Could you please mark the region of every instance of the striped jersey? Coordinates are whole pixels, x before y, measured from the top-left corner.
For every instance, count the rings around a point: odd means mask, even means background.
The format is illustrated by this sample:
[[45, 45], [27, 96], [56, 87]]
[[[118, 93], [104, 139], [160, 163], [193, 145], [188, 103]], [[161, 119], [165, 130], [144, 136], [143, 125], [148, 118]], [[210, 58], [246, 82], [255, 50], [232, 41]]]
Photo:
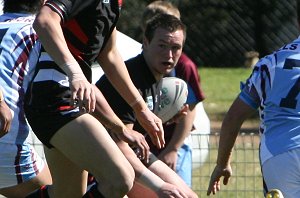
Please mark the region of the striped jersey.
[[13, 115], [13, 119], [9, 133], [0, 138], [0, 142], [18, 144], [22, 144], [28, 136], [30, 129], [25, 118], [23, 106], [24, 96], [29, 83], [32, 77], [37, 62], [41, 47], [39, 42], [37, 40], [37, 36], [32, 27], [32, 24], [35, 16], [26, 14], [6, 13], [0, 16], [0, 85], [3, 92], [5, 101], [11, 110]]
[[300, 147], [300, 79], [300, 37], [291, 43], [284, 46], [274, 53], [263, 58], [256, 64], [251, 75], [248, 79], [239, 97], [245, 102], [255, 108], [259, 107], [260, 111], [261, 124], [260, 129], [261, 137], [260, 156], [262, 165], [267, 159], [284, 152]]

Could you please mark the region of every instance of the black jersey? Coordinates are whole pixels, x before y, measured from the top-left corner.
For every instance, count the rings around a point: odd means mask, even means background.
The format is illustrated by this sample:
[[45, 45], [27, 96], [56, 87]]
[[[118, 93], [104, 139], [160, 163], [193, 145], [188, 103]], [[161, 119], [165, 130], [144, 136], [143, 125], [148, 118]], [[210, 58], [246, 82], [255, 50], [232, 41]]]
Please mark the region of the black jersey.
[[[146, 63], [142, 54], [141, 54], [125, 62], [130, 76], [134, 84], [139, 91], [149, 108], [152, 112], [157, 101], [155, 95], [157, 84], [156, 80], [153, 75]], [[101, 91], [113, 110], [118, 116], [125, 124], [134, 123], [135, 127], [133, 128], [140, 132], [146, 134], [145, 130], [139, 125], [134, 114], [133, 110], [113, 87], [105, 75], [95, 84]]]
[[[91, 81], [91, 66], [100, 52], [106, 44], [115, 26], [119, 16], [119, 0], [48, 0], [45, 5], [49, 7], [54, 11], [59, 14], [62, 20], [62, 29], [69, 48], [71, 52], [80, 65], [87, 79]], [[71, 92], [69, 86], [68, 78], [64, 73], [49, 56], [46, 52], [42, 51], [34, 78], [27, 93], [24, 107], [26, 112], [27, 119], [36, 135], [44, 144], [50, 148], [52, 147], [50, 140], [57, 131], [64, 125], [82, 114], [77, 106], [70, 106]]]
[[115, 0], [48, 0], [45, 5], [49, 7], [54, 11], [59, 14], [62, 20], [62, 28], [66, 41], [71, 52], [78, 62], [87, 78], [91, 81], [91, 71], [90, 67], [96, 59], [100, 52], [105, 46], [112, 32], [116, 25], [118, 19], [121, 6], [121, 1]]

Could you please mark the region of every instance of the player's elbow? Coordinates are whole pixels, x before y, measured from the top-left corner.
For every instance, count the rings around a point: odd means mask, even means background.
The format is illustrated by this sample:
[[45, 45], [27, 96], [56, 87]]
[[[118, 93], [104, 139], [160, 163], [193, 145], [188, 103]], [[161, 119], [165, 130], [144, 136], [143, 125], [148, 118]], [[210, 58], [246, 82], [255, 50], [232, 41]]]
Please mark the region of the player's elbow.
[[33, 27], [38, 34], [41, 34], [47, 32], [45, 31], [50, 31], [48, 32], [55, 30], [55, 27], [53, 26], [60, 26], [61, 19], [58, 14], [57, 14], [51, 10], [51, 9], [46, 6], [44, 6], [36, 17], [34, 22], [33, 23]]

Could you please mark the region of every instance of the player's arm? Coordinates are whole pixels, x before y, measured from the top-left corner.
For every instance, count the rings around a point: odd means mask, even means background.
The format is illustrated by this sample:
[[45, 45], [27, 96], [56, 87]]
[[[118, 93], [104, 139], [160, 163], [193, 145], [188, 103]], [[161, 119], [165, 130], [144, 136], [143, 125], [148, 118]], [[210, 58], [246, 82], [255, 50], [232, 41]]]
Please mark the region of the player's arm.
[[0, 131], [0, 138], [9, 132], [11, 126], [12, 118], [12, 114], [10, 109], [7, 105], [4, 99], [4, 96], [2, 91], [0, 88], [0, 124], [1, 122]]
[[[113, 135], [113, 138], [120, 149], [128, 161], [129, 161], [133, 168], [135, 172], [136, 178], [135, 176], [135, 181], [139, 183], [143, 186], [152, 190], [153, 191], [149, 193], [154, 193], [159, 197], [162, 198], [185, 198], [187, 197], [183, 191], [182, 192], [181, 187], [166, 182], [147, 168], [140, 160], [137, 156], [135, 152], [129, 147], [127, 143], [118, 139], [116, 139]], [[127, 125], [128, 129], [133, 127], [132, 123]], [[147, 194], [150, 191], [144, 191], [144, 194], [147, 198]]]
[[60, 68], [61, 67], [69, 77], [70, 86], [72, 93], [71, 99], [73, 103], [77, 99], [82, 110], [89, 112], [95, 110], [95, 98], [92, 87], [84, 75], [79, 65], [73, 56], [68, 48], [67, 44], [62, 31], [61, 24], [62, 20], [59, 14], [46, 5], [44, 5], [41, 9], [34, 22], [33, 26], [39, 37], [41, 41], [43, 46], [47, 52]]
[[194, 119], [195, 119], [196, 111], [195, 104], [189, 104], [189, 108], [187, 108], [187, 112], [186, 115], [181, 117], [177, 122], [171, 139], [169, 143], [163, 151], [159, 154], [158, 158], [167, 164], [171, 169], [176, 170], [177, 154], [178, 151], [184, 142], [185, 138], [189, 135], [192, 128]]
[[220, 181], [221, 177], [224, 177], [223, 182], [226, 186], [231, 176], [232, 172], [230, 164], [230, 160], [233, 147], [241, 127], [242, 123], [251, 115], [257, 110], [253, 108], [238, 97], [235, 100], [228, 111], [222, 123], [220, 135], [217, 162], [216, 166], [211, 176], [208, 189], [207, 191], [207, 195], [214, 194], [220, 190]]
[[116, 44], [116, 34], [117, 32], [115, 28], [108, 42], [102, 52], [99, 54], [98, 61], [110, 81], [119, 93], [134, 110], [137, 118], [140, 123], [146, 130], [149, 134], [154, 144], [159, 148], [164, 147], [164, 136], [162, 124], [161, 120], [154, 114], [149, 110], [145, 102], [134, 85], [131, 80], [124, 62], [117, 49]]
[[148, 160], [149, 156], [149, 151], [150, 149], [147, 143], [147, 142], [142, 134], [131, 129], [126, 127], [116, 114], [114, 112], [99, 89], [95, 86], [94, 86], [96, 98], [96, 108], [92, 115], [98, 119], [108, 130], [109, 131], [115, 135], [117, 139], [122, 140], [126, 142], [140, 150], [141, 158], [141, 159], [146, 160]]

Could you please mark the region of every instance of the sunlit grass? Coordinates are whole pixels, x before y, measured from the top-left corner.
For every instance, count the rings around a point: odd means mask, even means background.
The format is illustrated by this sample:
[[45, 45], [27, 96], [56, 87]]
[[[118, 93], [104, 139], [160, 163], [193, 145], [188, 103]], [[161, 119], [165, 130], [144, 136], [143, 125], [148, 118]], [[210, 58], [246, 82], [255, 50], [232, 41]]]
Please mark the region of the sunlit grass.
[[206, 98], [203, 103], [206, 111], [210, 119], [214, 120], [218, 120], [222, 119], [225, 113], [226, 113], [234, 99], [235, 99], [240, 90], [240, 82], [246, 80], [251, 73], [251, 69], [239, 68], [200, 68], [199, 73], [201, 77], [201, 85], [204, 91]]

